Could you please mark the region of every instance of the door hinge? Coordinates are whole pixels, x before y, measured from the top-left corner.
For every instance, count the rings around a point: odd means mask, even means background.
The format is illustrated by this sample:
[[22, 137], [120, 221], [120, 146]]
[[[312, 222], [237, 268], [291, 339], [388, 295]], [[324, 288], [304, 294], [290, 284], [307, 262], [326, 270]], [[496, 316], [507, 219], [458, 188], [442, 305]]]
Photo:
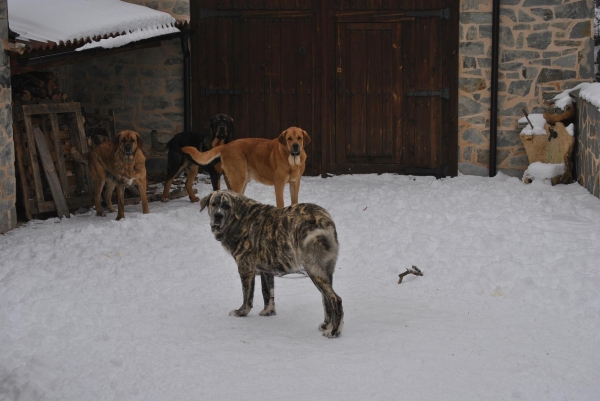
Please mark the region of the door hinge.
[[198, 87], [198, 92], [200, 96], [221, 95], [241, 95], [241, 91], [240, 90], [228, 89], [210, 89], [203, 86]]
[[450, 8], [444, 8], [444, 9], [429, 11], [429, 10], [407, 11], [406, 16], [418, 18], [439, 17], [448, 20], [450, 19]]
[[202, 9], [199, 9], [199, 13], [198, 18], [201, 20], [214, 17], [241, 17], [243, 12], [239, 11], [215, 11], [204, 9], [200, 8]]
[[440, 91], [410, 91], [406, 93], [406, 96], [419, 97], [430, 97], [437, 96], [441, 98], [448, 99], [450, 99], [450, 92], [449, 87], [445, 87]]

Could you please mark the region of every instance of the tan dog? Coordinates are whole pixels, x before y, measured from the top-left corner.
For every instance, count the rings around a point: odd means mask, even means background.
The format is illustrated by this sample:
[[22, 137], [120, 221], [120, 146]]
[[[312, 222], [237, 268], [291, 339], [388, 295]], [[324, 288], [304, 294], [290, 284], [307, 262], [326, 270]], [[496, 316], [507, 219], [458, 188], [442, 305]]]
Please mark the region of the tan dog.
[[89, 169], [94, 181], [94, 200], [97, 216], [105, 216], [100, 203], [100, 198], [102, 189], [106, 182], [106, 187], [104, 191], [104, 199], [109, 211], [114, 212], [111, 198], [115, 188], [117, 188], [118, 210], [116, 221], [124, 218], [124, 193], [125, 187], [136, 183], [139, 189], [142, 202], [143, 214], [149, 213], [146, 191], [146, 174], [145, 163], [146, 159], [142, 151], [143, 142], [141, 137], [137, 132], [126, 130], [116, 135], [112, 142], [104, 142], [84, 156], [72, 146], [71, 155], [75, 161], [89, 164]]
[[228, 144], [222, 145], [202, 153], [193, 147], [183, 147], [182, 151], [188, 154], [197, 164], [206, 165], [220, 156], [227, 188], [243, 195], [247, 184], [251, 179], [275, 187], [277, 208], [284, 208], [283, 192], [285, 184], [289, 183], [292, 205], [297, 204], [301, 177], [305, 169], [306, 154], [303, 147], [310, 143], [310, 138], [306, 131], [296, 127], [290, 127], [281, 133], [278, 138], [271, 140], [259, 138], [247, 138], [235, 140]]

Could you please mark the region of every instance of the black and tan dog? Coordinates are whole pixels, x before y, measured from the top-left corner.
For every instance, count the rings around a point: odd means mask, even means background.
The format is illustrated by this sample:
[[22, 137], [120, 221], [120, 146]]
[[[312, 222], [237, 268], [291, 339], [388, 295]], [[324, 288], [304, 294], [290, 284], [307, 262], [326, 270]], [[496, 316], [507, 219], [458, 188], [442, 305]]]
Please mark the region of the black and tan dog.
[[[185, 169], [187, 177], [185, 186], [191, 202], [196, 202], [200, 200], [193, 191], [193, 186], [194, 180], [199, 171], [199, 166], [191, 161], [181, 150], [184, 147], [191, 147], [203, 152], [207, 151], [217, 146], [231, 142], [234, 138], [234, 130], [233, 119], [225, 114], [217, 114], [210, 119], [205, 128], [209, 128], [209, 134], [206, 135], [194, 132], [181, 132], [174, 136], [165, 146], [168, 150], [167, 173], [166, 181], [161, 201], [166, 202], [170, 201], [170, 190], [173, 179]], [[220, 178], [223, 172], [219, 160], [214, 160], [206, 165], [202, 166], [202, 170], [209, 174], [213, 190], [220, 190]]]
[[149, 213], [146, 191], [146, 172], [145, 163], [146, 159], [142, 151], [143, 141], [141, 137], [137, 132], [126, 130], [116, 135], [112, 141], [104, 142], [83, 156], [75, 147], [70, 148], [73, 160], [83, 163], [87, 163], [94, 182], [94, 202], [97, 216], [105, 216], [100, 203], [101, 192], [105, 184], [104, 199], [109, 211], [114, 212], [111, 198], [116, 186], [117, 191], [118, 209], [116, 221], [124, 218], [124, 188], [134, 183], [138, 186], [142, 202], [143, 214]]
[[274, 275], [296, 272], [302, 266], [322, 295], [325, 317], [319, 327], [325, 337], [334, 338], [340, 336], [343, 326], [343, 315], [342, 300], [332, 289], [332, 279], [337, 259], [339, 246], [334, 222], [326, 210], [314, 204], [298, 204], [281, 209], [273, 206], [259, 203], [232, 191], [216, 191], [200, 200], [201, 207], [200, 211], [207, 207], [210, 218], [210, 226], [214, 236], [233, 257], [237, 264], [242, 283], [243, 295], [243, 305], [229, 314], [233, 316], [246, 316], [253, 306], [255, 273], [260, 272], [264, 304], [264, 308], [259, 314], [263, 316], [275, 315], [274, 288]]
[[303, 148], [310, 142], [310, 138], [306, 131], [296, 127], [289, 127], [276, 138], [271, 140], [259, 138], [249, 138], [239, 139], [227, 145], [218, 146], [207, 152], [200, 152], [196, 149], [191, 147], [183, 147], [182, 151], [190, 155], [195, 162], [201, 165], [205, 165], [220, 157], [228, 189], [244, 195], [247, 183], [252, 179], [261, 183], [275, 187], [276, 201], [277, 207], [283, 208], [284, 204], [283, 196], [285, 184], [289, 184], [292, 205], [297, 204], [301, 177], [305, 169], [306, 154]]

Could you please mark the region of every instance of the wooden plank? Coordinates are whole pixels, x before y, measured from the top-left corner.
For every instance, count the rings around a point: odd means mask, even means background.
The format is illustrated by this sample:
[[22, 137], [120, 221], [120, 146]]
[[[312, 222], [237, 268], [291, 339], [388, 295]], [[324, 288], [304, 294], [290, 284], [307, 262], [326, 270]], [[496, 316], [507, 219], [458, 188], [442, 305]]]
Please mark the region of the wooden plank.
[[[397, 23], [391, 24], [382, 32], [382, 52], [381, 71], [382, 77], [381, 90], [381, 104], [382, 136], [382, 155], [386, 157], [393, 157], [397, 144], [394, 142], [397, 137], [395, 129], [392, 90], [393, 92], [393, 76], [395, 53], [399, 53], [399, 49], [393, 46], [392, 32], [399, 27]], [[397, 139], [401, 147], [401, 137]]]
[[296, 97], [297, 70], [296, 61], [298, 56], [297, 35], [297, 27], [298, 23], [293, 19], [284, 19], [281, 25], [281, 76], [282, 80], [281, 103], [281, 126], [277, 133], [273, 133], [274, 137], [284, 130], [291, 126], [297, 126], [297, 95]]
[[265, 102], [266, 95], [265, 90], [265, 29], [269, 23], [262, 19], [256, 18], [249, 20], [246, 33], [251, 40], [250, 46], [247, 46], [248, 55], [247, 53], [248, 66], [246, 79], [248, 80], [246, 84], [250, 93], [246, 95], [247, 101], [245, 105], [244, 114], [248, 121], [248, 125], [247, 132], [249, 137], [265, 137], [265, 121], [266, 117]]
[[407, 162], [404, 151], [405, 145], [405, 133], [404, 129], [405, 103], [404, 88], [405, 74], [404, 61], [403, 54], [404, 50], [403, 45], [403, 23], [396, 23], [392, 30], [391, 73], [391, 84], [389, 88], [388, 97], [391, 106], [393, 141], [393, 152], [394, 162], [398, 164], [405, 165]]
[[26, 220], [32, 220], [33, 218], [29, 204], [29, 197], [30, 189], [27, 180], [26, 176], [27, 172], [24, 166], [23, 161], [24, 158], [22, 142], [22, 134], [18, 128], [16, 121], [13, 121], [14, 143], [15, 149], [15, 153], [17, 164], [17, 169], [21, 188], [23, 204], [25, 208]]
[[367, 86], [366, 107], [366, 141], [367, 155], [372, 157], [383, 156], [383, 117], [382, 108], [383, 104], [382, 99], [382, 80], [383, 38], [383, 29], [392, 27], [387, 24], [373, 24], [371, 29], [367, 29], [366, 42], [366, 62], [367, 66], [366, 71]]
[[56, 161], [59, 179], [65, 198], [70, 198], [70, 194], [64, 158], [63, 151], [58, 123], [58, 118], [56, 114], [49, 114], [50, 121], [52, 141], [56, 157]]
[[367, 26], [364, 24], [348, 24], [351, 40], [346, 44], [351, 46], [351, 58], [350, 62], [352, 66], [350, 78], [351, 102], [351, 111], [349, 116], [350, 128], [347, 132], [350, 136], [347, 141], [349, 148], [348, 156], [366, 156], [366, 54], [366, 30]]
[[49, 103], [29, 105], [22, 105], [24, 116], [28, 116], [42, 114], [73, 113], [77, 112], [81, 113], [81, 107], [80, 103], [76, 102], [72, 102], [68, 103]]
[[[34, 184], [34, 189], [36, 197], [37, 202], [40, 203], [45, 201], [43, 194], [43, 190], [38, 160], [38, 156], [35, 144], [34, 134], [33, 132], [34, 128], [32, 124], [31, 117], [30, 115], [24, 115], [25, 128], [26, 134], [27, 148], [28, 148]], [[25, 109], [25, 106], [22, 107]]]
[[35, 139], [47, 180], [49, 184], [52, 194], [54, 203], [59, 217], [70, 217], [70, 215], [63, 192], [56, 171], [51, 155], [46, 143], [46, 139], [43, 132], [36, 126], [33, 131]]
[[335, 132], [336, 134], [331, 143], [335, 149], [335, 154], [334, 159], [337, 165], [345, 163], [346, 155], [346, 132], [348, 128], [346, 125], [346, 119], [349, 112], [350, 98], [350, 90], [349, 92], [350, 79], [349, 70], [351, 65], [348, 61], [348, 57], [346, 53], [350, 51], [346, 42], [349, 40], [345, 24], [337, 24], [336, 57], [335, 91], [336, 107]]
[[404, 106], [402, 112], [404, 118], [403, 127], [403, 161], [407, 167], [415, 167], [415, 103], [412, 98], [408, 99], [405, 92], [415, 90], [415, 84], [416, 58], [415, 54], [416, 40], [415, 23], [404, 23], [402, 36], [403, 66], [402, 72], [403, 92], [403, 98]]
[[281, 59], [281, 25], [283, 24], [276, 19], [269, 19], [266, 38], [266, 68], [265, 66], [266, 87], [268, 92], [267, 101], [265, 106], [267, 115], [266, 121], [265, 138], [275, 138], [281, 131]]

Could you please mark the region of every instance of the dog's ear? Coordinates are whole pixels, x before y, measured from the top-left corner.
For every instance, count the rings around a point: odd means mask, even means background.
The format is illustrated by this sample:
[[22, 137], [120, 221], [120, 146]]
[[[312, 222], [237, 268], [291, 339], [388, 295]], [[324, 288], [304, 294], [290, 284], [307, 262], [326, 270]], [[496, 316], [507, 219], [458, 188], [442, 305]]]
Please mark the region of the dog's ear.
[[212, 133], [214, 130], [214, 115], [213, 118], [212, 116], [204, 127], [206, 129], [210, 129]]
[[116, 147], [118, 147], [120, 142], [121, 136], [121, 135], [123, 131], [121, 131], [113, 137], [112, 142]]
[[200, 200], [200, 212], [202, 212], [206, 207], [210, 201], [210, 199], [212, 196], [214, 192], [211, 192], [211, 193]]
[[280, 143], [285, 146], [287, 146], [286, 137], [287, 130], [284, 130], [279, 136], [278, 138]]
[[236, 219], [239, 220], [246, 214], [247, 210], [247, 204], [243, 196], [236, 195], [233, 199], [232, 199], [234, 207], [234, 214]]
[[310, 137], [307, 133], [306, 131], [302, 130], [303, 136], [303, 146], [305, 146], [311, 142], [311, 138]]
[[137, 149], [138, 148], [142, 150], [143, 150], [144, 142], [142, 136], [138, 133], [136, 132]]
[[233, 122], [234, 121], [230, 116], [227, 123], [227, 128], [228, 136], [227, 140], [232, 141], [234, 138], [235, 130]]

